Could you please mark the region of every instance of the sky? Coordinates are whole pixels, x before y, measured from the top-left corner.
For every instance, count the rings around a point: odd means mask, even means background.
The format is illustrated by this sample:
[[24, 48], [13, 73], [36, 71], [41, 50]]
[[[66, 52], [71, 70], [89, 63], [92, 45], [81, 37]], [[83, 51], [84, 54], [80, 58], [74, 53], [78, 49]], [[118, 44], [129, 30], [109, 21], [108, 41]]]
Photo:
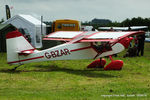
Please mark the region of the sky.
[[59, 19], [73, 19], [78, 20], [83, 22], [88, 21], [90, 21], [95, 18], [102, 19], [109, 19], [113, 21], [117, 21], [120, 22], [126, 19], [126, 18], [141, 17], [146, 18], [150, 18], [150, 0], [0, 0], [0, 21], [3, 17], [6, 21], [5, 6], [6, 4], [10, 6], [12, 8], [11, 11], [12, 16], [19, 14], [28, 14], [38, 19], [40, 19], [40, 16], [43, 16], [44, 21], [53, 21]]

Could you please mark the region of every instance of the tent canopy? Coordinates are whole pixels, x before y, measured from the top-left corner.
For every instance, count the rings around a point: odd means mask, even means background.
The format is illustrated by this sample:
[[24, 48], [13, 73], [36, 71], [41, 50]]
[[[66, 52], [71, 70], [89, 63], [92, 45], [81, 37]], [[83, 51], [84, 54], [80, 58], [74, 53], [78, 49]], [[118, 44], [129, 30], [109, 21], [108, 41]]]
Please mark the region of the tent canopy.
[[[4, 23], [10, 22], [17, 18], [21, 19], [30, 23], [30, 24], [40, 26], [41, 25], [41, 21], [35, 18], [30, 15], [18, 14], [20, 15], [16, 15], [9, 19], [5, 22]], [[43, 26], [46, 26], [46, 24], [42, 23]]]

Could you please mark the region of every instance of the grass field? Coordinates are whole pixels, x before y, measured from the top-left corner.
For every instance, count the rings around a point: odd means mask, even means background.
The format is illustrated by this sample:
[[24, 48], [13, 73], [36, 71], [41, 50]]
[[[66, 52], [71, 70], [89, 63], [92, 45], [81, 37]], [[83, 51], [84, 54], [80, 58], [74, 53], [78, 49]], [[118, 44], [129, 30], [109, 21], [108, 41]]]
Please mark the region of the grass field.
[[[150, 43], [146, 43], [145, 49], [145, 53], [144, 57], [122, 58], [123, 52], [117, 57], [113, 59], [120, 59], [124, 61], [124, 68], [120, 71], [105, 71], [97, 69], [86, 69], [86, 66], [93, 60], [83, 60], [61, 61], [55, 61], [35, 63], [26, 64], [19, 67], [15, 72], [9, 71], [16, 66], [9, 66], [6, 61], [6, 54], [1, 52], [0, 57], [0, 100], [117, 100], [131, 100], [129, 99], [136, 100], [150, 100]], [[107, 62], [110, 60], [106, 58]]]

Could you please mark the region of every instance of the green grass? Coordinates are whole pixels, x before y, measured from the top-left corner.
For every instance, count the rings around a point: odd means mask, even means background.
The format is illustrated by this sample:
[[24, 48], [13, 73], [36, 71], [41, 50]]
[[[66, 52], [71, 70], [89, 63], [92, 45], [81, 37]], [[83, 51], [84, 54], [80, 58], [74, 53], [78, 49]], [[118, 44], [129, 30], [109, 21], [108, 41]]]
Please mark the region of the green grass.
[[[150, 43], [146, 43], [145, 52], [144, 57], [122, 58], [123, 53], [119, 54], [119, 57], [113, 59], [120, 59], [124, 61], [124, 68], [120, 71], [105, 71], [97, 69], [93, 70], [86, 69], [86, 66], [94, 60], [82, 60], [60, 61], [55, 61], [35, 63], [26, 64], [19, 67], [15, 72], [9, 71], [16, 66], [9, 66], [6, 61], [6, 54], [2, 53], [0, 55], [1, 56], [0, 61], [0, 100], [109, 100], [117, 100], [115, 99], [124, 100], [148, 100], [150, 97]], [[110, 60], [106, 58], [107, 62], [110, 62]]]

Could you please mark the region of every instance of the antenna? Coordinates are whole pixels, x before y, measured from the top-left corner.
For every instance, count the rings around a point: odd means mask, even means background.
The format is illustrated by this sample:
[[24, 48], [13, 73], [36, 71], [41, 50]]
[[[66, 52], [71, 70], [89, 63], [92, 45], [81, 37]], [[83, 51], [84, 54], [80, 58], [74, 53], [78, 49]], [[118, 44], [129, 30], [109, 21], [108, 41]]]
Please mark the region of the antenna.
[[43, 22], [43, 16], [41, 16], [41, 32], [42, 36], [44, 36], [43, 31], [43, 24], [42, 26]]

